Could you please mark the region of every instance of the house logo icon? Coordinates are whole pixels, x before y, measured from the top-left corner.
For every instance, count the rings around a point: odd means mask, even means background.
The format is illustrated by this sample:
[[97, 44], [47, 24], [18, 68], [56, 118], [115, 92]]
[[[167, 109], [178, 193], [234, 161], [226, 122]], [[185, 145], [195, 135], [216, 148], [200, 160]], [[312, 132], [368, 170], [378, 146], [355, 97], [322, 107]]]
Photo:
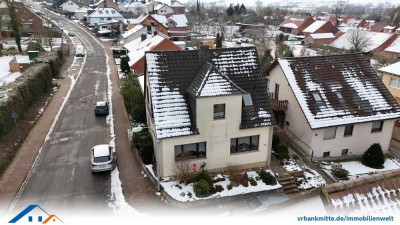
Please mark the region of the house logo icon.
[[27, 222], [37, 223], [46, 224], [49, 222], [59, 222], [63, 223], [63, 221], [58, 217], [54, 214], [44, 209], [38, 205], [29, 205], [17, 215], [8, 222], [8, 223]]

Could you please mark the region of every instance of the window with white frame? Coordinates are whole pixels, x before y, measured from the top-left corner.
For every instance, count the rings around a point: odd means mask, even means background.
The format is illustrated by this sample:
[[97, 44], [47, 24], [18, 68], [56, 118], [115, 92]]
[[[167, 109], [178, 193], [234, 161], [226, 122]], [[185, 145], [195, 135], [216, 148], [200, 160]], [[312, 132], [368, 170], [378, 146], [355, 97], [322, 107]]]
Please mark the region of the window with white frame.
[[390, 86], [396, 88], [400, 88], [400, 79], [398, 78], [396, 78], [392, 77], [390, 81]]
[[381, 132], [382, 130], [384, 121], [374, 121], [372, 124], [371, 132]]
[[336, 133], [336, 127], [328, 127], [330, 128], [325, 128], [324, 131], [324, 135], [323, 140], [335, 139]]

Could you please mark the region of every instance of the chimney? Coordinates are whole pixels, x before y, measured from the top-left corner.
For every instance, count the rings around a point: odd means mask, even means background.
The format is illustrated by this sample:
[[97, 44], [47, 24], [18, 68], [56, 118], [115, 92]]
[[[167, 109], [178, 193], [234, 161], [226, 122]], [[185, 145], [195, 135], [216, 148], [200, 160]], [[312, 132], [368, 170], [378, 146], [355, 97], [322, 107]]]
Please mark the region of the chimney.
[[153, 31], [153, 35], [155, 36], [159, 33], [157, 31]]
[[143, 33], [141, 35], [141, 41], [142, 41], [146, 40], [147, 36], [147, 34]]

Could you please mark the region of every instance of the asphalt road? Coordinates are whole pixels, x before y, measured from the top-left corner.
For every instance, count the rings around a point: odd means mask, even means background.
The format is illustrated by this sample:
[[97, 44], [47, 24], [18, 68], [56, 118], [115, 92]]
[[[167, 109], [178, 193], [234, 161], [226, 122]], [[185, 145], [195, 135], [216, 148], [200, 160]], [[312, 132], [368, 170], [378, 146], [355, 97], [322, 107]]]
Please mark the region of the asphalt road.
[[[102, 46], [95, 41], [90, 36], [75, 25], [67, 21], [53, 16], [56, 21], [62, 21], [65, 27], [75, 33], [85, 47], [87, 52], [86, 61], [83, 65], [83, 69], [60, 115], [49, 140], [45, 144], [38, 160], [18, 199], [16, 199], [13, 211], [21, 210], [30, 204], [37, 204], [53, 211], [70, 213], [91, 212], [111, 214], [111, 210], [107, 205], [111, 190], [110, 173], [92, 174], [90, 168], [90, 149], [95, 145], [108, 143], [110, 139], [109, 127], [106, 122], [106, 117], [94, 117], [94, 102], [106, 99], [107, 86], [106, 67], [106, 58]], [[69, 73], [76, 76], [79, 69]], [[83, 59], [75, 59], [79, 62], [83, 63]]]

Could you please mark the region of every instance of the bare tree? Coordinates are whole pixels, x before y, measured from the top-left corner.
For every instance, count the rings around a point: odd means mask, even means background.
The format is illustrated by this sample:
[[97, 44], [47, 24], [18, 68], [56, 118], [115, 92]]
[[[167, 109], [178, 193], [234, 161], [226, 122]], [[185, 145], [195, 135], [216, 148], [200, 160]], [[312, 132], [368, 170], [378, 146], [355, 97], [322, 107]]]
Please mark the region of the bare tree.
[[371, 44], [371, 41], [367, 34], [367, 31], [363, 30], [359, 28], [354, 28], [356, 29], [352, 29], [347, 32], [348, 34], [347, 39], [351, 44], [352, 45], [351, 50], [356, 52], [360, 52], [364, 51], [367, 46]]
[[192, 176], [191, 169], [190, 161], [188, 160], [183, 160], [175, 163], [175, 167], [174, 167], [173, 171], [176, 175], [178, 179], [184, 183], [186, 185], [188, 181], [191, 177]]
[[332, 14], [333, 12], [338, 20], [342, 15], [343, 15], [345, 11], [346, 3], [345, 1], [337, 1], [339, 2], [335, 2], [337, 3], [333, 5], [332, 10]]

